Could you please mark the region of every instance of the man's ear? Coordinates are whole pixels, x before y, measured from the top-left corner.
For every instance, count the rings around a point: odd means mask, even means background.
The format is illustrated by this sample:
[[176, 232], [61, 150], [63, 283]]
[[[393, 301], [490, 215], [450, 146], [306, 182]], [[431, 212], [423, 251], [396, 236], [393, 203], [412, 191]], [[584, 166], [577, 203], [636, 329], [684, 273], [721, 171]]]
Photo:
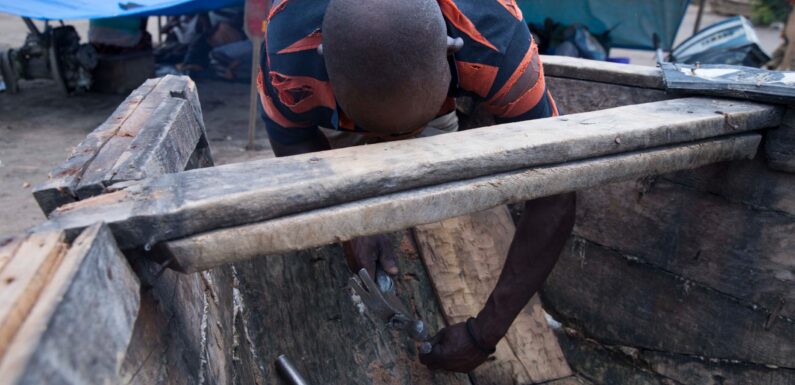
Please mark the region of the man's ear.
[[450, 55], [455, 53], [461, 50], [463, 46], [464, 42], [462, 38], [458, 37], [459, 38], [453, 38], [449, 36], [447, 36], [447, 54]]
[[323, 47], [322, 43], [320, 44], [319, 44], [316, 50], [319, 55], [322, 56], [323, 56]]

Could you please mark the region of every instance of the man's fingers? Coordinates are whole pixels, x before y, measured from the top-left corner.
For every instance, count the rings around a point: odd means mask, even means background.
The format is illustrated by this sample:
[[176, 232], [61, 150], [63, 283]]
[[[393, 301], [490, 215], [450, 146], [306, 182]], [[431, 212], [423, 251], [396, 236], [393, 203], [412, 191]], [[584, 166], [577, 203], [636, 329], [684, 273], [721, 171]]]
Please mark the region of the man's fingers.
[[384, 271], [389, 275], [394, 276], [398, 274], [399, 270], [397, 265], [397, 261], [394, 249], [392, 247], [388, 239], [383, 239], [379, 244], [379, 261]]
[[425, 365], [432, 370], [438, 369], [440, 364], [442, 360], [442, 352], [443, 348], [441, 342], [444, 335], [445, 329], [443, 329], [428, 341], [422, 344], [430, 344], [431, 348], [429, 352], [427, 353], [420, 352], [419, 357], [421, 363]]

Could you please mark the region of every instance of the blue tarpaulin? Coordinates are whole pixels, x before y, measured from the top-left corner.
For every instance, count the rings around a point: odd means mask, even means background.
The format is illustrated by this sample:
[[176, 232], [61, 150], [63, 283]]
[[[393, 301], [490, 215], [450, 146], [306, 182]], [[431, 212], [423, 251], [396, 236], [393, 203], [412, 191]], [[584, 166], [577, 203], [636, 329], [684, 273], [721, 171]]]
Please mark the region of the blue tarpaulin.
[[0, 12], [37, 19], [48, 19], [52, 20], [65, 19], [90, 19], [126, 16], [173, 15], [188, 14], [231, 6], [244, 4], [244, 0], [125, 0], [121, 1], [105, 0], [0, 0]]
[[527, 22], [542, 25], [546, 17], [565, 25], [579, 23], [587, 26], [592, 33], [597, 34], [610, 30], [612, 48], [654, 49], [653, 37], [655, 33], [661, 38], [660, 46], [665, 50], [670, 50], [674, 42], [677, 32], [691, 0], [517, 0]]

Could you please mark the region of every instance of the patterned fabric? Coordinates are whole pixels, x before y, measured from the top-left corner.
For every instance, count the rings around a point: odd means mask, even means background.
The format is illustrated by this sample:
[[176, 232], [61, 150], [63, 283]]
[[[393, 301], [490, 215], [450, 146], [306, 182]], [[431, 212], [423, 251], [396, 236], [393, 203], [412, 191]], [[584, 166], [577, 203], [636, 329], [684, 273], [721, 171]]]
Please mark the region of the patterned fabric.
[[[483, 104], [500, 122], [517, 121], [558, 115], [553, 99], [546, 88], [542, 66], [537, 49], [515, 0], [436, 0], [446, 20], [448, 35], [463, 38], [464, 47], [450, 58], [453, 82], [448, 100], [440, 107], [439, 116], [448, 113], [455, 108], [455, 96], [469, 96]], [[257, 82], [265, 122], [271, 140], [285, 144], [295, 144], [314, 136], [319, 126], [365, 134], [369, 134], [355, 125], [337, 106], [322, 57], [315, 51], [322, 39], [321, 23], [329, 0], [281, 0], [272, 6]]]

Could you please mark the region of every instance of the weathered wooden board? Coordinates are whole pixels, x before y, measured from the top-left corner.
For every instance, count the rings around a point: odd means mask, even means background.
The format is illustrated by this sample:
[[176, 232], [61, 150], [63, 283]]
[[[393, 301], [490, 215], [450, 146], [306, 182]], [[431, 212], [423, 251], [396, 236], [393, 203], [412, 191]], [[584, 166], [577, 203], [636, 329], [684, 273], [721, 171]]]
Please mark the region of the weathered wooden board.
[[663, 179], [648, 186], [631, 182], [616, 184], [586, 191], [579, 194], [576, 234], [596, 243], [632, 256], [666, 271], [717, 291], [737, 303], [793, 319], [795, 313], [795, 215], [768, 210], [761, 210], [730, 202], [713, 194], [698, 192], [669, 182]]
[[768, 162], [770, 168], [790, 173], [795, 173], [795, 107], [790, 107], [784, 117], [780, 126], [767, 132], [765, 143], [765, 152]]
[[552, 56], [542, 55], [541, 59], [544, 67], [545, 76], [550, 77], [566, 78], [628, 86], [661, 90], [665, 89], [661, 70], [656, 67], [623, 64], [560, 56]]
[[[506, 206], [500, 206], [492, 209], [431, 224], [416, 227], [413, 233], [448, 324], [463, 322], [475, 315], [481, 310], [498, 279], [515, 233], [515, 226]], [[567, 365], [554, 334], [547, 324], [539, 301], [535, 298], [524, 311], [520, 313], [505, 337], [498, 345], [494, 360], [485, 363], [471, 374], [478, 384], [514, 384], [539, 383], [572, 376], [572, 372]]]
[[26, 236], [11, 236], [0, 240], [0, 272], [3, 268], [14, 255], [19, 247], [26, 238]]
[[675, 96], [667, 94], [662, 90], [657, 89], [607, 83], [561, 77], [546, 76], [546, 81], [549, 89], [561, 114], [571, 114], [601, 110], [628, 105], [655, 102], [675, 98]]
[[696, 357], [691, 357], [651, 351], [641, 351], [638, 357], [639, 361], [646, 365], [653, 371], [678, 383], [698, 385], [739, 385], [754, 384], [777, 385], [791, 385], [795, 383], [795, 370], [791, 369], [770, 367], [762, 365], [750, 365], [728, 361], [712, 360]]
[[676, 143], [777, 125], [780, 120], [780, 110], [776, 107], [744, 102], [689, 98], [638, 105], [555, 118], [515, 123], [413, 140], [363, 146], [295, 156], [242, 163], [161, 176], [122, 191], [60, 207], [42, 228], [79, 228], [100, 219], [109, 222], [124, 247], [175, 238], [203, 231], [254, 222], [398, 191], [544, 164], [555, 163]]
[[[244, 353], [254, 356], [261, 384], [281, 384], [273, 364], [278, 355], [285, 354], [299, 369], [311, 384], [380, 384], [384, 385], [413, 384], [471, 384], [465, 375], [430, 371], [418, 361], [416, 344], [405, 335], [388, 329], [382, 322], [373, 320], [366, 311], [353, 301], [347, 283], [351, 275], [340, 247], [336, 245], [284, 255], [259, 258], [236, 266], [239, 282], [239, 299], [241, 322], [245, 324], [245, 332], [241, 334], [241, 344], [245, 341]], [[427, 322], [431, 331], [439, 330], [444, 324], [430, 283], [408, 232], [392, 235], [401, 272], [396, 281], [398, 294], [412, 311]]]
[[626, 255], [574, 236], [549, 278], [542, 293], [545, 308], [558, 319], [581, 329], [585, 335], [608, 344], [632, 346], [642, 349], [731, 360], [760, 365], [772, 365], [790, 368], [795, 367], [795, 321], [778, 316], [776, 322], [770, 322], [771, 316], [761, 309], [740, 303], [719, 291], [642, 262], [630, 255]]
[[[107, 186], [115, 182], [139, 179], [149, 174], [158, 175], [155, 171], [175, 172], [183, 170], [190, 156], [190, 152], [204, 133], [201, 123], [200, 106], [192, 108], [190, 101], [194, 100], [199, 103], [195, 84], [189, 77], [166, 75], [141, 102], [136, 110], [128, 117], [115, 134], [99, 151], [97, 155], [81, 175], [76, 192], [80, 200], [103, 193]], [[159, 164], [149, 164], [158, 158], [167, 158]], [[188, 101], [188, 106], [179, 105], [179, 100]], [[151, 171], [147, 167], [155, 167]]]
[[[651, 370], [648, 366], [622, 351], [616, 347], [608, 347], [601, 345], [598, 341], [575, 334], [570, 335], [561, 330], [556, 333], [567, 360], [578, 376], [585, 378], [596, 385], [702, 385], [693, 383], [671, 383], [665, 377]], [[636, 348], [624, 348], [629, 352], [638, 352]]]
[[[167, 270], [158, 276], [161, 266], [136, 254], [133, 267], [144, 283], [144, 290], [141, 299], [141, 306], [136, 318], [132, 339], [121, 367], [120, 376], [125, 384], [157, 385], [196, 384], [232, 384], [236, 339], [234, 325], [233, 279], [230, 266], [200, 273], [186, 275]], [[242, 364], [249, 367], [244, 370], [254, 370], [254, 366], [247, 361]]]
[[65, 249], [64, 236], [63, 232], [54, 231], [29, 235], [18, 245], [17, 249], [0, 273], [0, 329], [0, 360], [4, 360], [13, 339], [24, 321], [39, 298], [41, 292], [60, 263]]
[[795, 216], [795, 174], [775, 171], [768, 168], [764, 158], [761, 154], [752, 161], [738, 161], [718, 163], [691, 170], [685, 170], [674, 173], [662, 175], [661, 178], [684, 187], [711, 194], [721, 197], [731, 202], [748, 206], [763, 211], [774, 211]]
[[[155, 169], [167, 172], [182, 171], [204, 130], [196, 86], [188, 77], [169, 76], [158, 79], [150, 79], [132, 93], [109, 118], [78, 145], [67, 160], [52, 171], [49, 180], [34, 189], [34, 195], [43, 211], [48, 214], [60, 205], [100, 194], [112, 183], [155, 175]], [[175, 106], [175, 99], [184, 101], [188, 106]]]
[[130, 339], [139, 301], [139, 283], [106, 226], [99, 224], [86, 229], [76, 240], [53, 276], [48, 281], [38, 300], [8, 349], [7, 353], [0, 364], [0, 384], [106, 384], [119, 383], [118, 376], [119, 365]]
[[162, 79], [149, 79], [125, 99], [109, 118], [87, 136], [71, 153], [66, 161], [56, 166], [50, 173], [47, 181], [35, 187], [33, 194], [43, 211], [47, 214], [59, 206], [77, 200], [76, 191], [81, 175], [102, 148], [116, 133], [134, 111], [138, 108], [140, 104]]
[[[397, 193], [284, 217], [259, 223], [212, 231], [183, 239], [167, 242], [166, 246], [178, 262], [178, 267], [184, 271], [196, 271], [227, 263], [249, 259], [257, 255], [276, 253], [327, 244], [359, 236], [399, 230], [420, 224], [431, 223], [452, 217], [480, 211], [504, 204], [588, 188], [603, 184], [682, 169], [697, 167], [718, 161], [753, 157], [760, 138], [757, 134], [719, 139], [693, 144], [564, 164], [502, 174]], [[128, 233], [120, 228], [120, 233]]]

